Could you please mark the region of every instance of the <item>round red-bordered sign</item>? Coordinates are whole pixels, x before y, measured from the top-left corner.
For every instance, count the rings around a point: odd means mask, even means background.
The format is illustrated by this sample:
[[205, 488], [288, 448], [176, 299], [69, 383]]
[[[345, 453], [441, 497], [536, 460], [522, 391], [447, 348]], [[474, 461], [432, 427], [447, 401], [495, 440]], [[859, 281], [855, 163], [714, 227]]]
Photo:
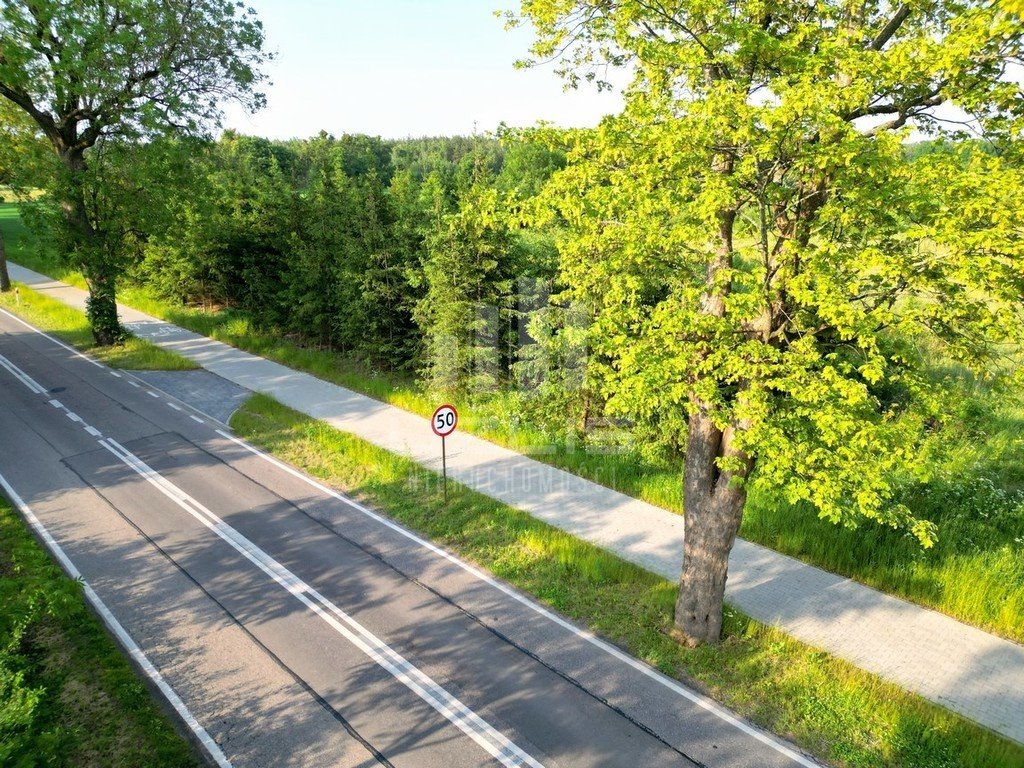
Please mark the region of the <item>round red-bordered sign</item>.
[[444, 437], [452, 433], [455, 429], [458, 423], [458, 414], [457, 410], [453, 405], [447, 404], [443, 404], [436, 409], [431, 419], [431, 427], [435, 434], [439, 436]]

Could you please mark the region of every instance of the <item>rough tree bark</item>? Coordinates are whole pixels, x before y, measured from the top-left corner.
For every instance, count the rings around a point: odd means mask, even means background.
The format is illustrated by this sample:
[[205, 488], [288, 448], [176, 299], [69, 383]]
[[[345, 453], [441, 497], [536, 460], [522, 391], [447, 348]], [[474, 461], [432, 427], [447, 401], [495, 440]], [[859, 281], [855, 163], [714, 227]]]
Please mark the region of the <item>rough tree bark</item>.
[[[738, 531], [746, 498], [746, 491], [734, 482], [737, 477], [736, 473], [720, 471], [718, 460], [724, 457], [739, 459], [745, 469], [739, 477], [745, 477], [751, 466], [749, 458], [736, 451], [733, 445], [734, 426], [723, 430], [716, 426], [703, 403], [694, 401], [688, 421], [688, 439], [684, 468], [684, 552], [674, 619], [674, 635], [688, 645], [720, 643], [723, 618], [723, 599], [728, 570], [728, 557]], [[716, 317], [724, 317], [730, 286], [721, 282], [719, 275], [732, 267], [734, 252], [734, 229], [737, 213], [736, 208], [724, 208], [718, 212], [718, 227], [715, 257], [709, 263], [706, 278], [707, 289], [701, 304], [701, 312]], [[716, 157], [713, 162], [713, 171], [725, 175], [732, 174], [733, 162], [727, 153]]]
[[0, 292], [8, 292], [11, 288], [11, 284], [7, 264], [3, 234], [0, 230]]
[[721, 638], [723, 617], [722, 604], [728, 572], [728, 558], [738, 532], [746, 499], [746, 490], [736, 484], [737, 473], [719, 471], [717, 460], [723, 457], [739, 458], [747, 469], [742, 474], [749, 470], [749, 460], [732, 446], [733, 427], [720, 430], [705, 412], [699, 411], [690, 417], [684, 475], [684, 555], [675, 610], [675, 629], [678, 639], [690, 645], [718, 643]]
[[99, 345], [108, 346], [121, 343], [127, 335], [118, 318], [116, 300], [116, 274], [106, 258], [101, 233], [96, 230], [89, 218], [87, 211], [83, 181], [86, 170], [84, 150], [74, 146], [70, 149], [59, 151], [59, 157], [68, 174], [68, 186], [61, 205], [73, 241], [72, 250], [79, 256], [78, 263], [86, 281], [89, 293], [86, 304], [87, 313], [95, 340]]

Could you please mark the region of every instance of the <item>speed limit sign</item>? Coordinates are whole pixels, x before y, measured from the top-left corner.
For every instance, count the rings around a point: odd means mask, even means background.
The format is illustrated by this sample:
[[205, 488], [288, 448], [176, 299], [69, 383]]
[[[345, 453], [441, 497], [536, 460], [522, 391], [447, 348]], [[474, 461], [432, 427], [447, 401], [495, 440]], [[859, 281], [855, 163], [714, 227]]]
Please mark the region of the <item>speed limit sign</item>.
[[449, 404], [445, 404], [438, 407], [432, 416], [431, 423], [434, 433], [443, 438], [454, 431], [458, 422], [458, 413], [455, 407]]
[[442, 451], [442, 463], [444, 498], [446, 505], [448, 500], [446, 451], [445, 437], [455, 431], [458, 421], [458, 413], [456, 408], [449, 404], [443, 404], [436, 409], [431, 419], [431, 427], [435, 434], [441, 437]]

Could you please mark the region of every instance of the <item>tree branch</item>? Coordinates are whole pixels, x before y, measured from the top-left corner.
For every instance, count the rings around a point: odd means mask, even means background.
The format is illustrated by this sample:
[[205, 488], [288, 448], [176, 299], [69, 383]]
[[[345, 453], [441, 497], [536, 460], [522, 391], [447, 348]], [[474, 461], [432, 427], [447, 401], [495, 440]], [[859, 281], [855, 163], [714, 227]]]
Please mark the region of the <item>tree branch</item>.
[[905, 20], [909, 17], [911, 10], [907, 4], [902, 4], [890, 20], [870, 44], [870, 48], [877, 51], [881, 50], [884, 46], [900, 28]]

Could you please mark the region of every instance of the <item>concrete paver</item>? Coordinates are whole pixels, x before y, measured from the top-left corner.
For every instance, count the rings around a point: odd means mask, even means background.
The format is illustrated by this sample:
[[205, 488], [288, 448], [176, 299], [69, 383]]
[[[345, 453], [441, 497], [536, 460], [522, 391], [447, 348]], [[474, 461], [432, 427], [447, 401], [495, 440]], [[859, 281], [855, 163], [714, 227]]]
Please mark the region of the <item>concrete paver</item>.
[[[727, 596], [730, 603], [755, 618], [965, 716], [1019, 743], [1024, 743], [1024, 647], [931, 611], [743, 540], [738, 540], [731, 557]], [[679, 516], [539, 462], [461, 431], [448, 438], [448, 470], [455, 480], [613, 552], [666, 578], [676, 579], [681, 565], [683, 522]], [[135, 334], [189, 358], [230, 383], [271, 396], [290, 407], [393, 452], [406, 455], [426, 466], [440, 468], [439, 444], [426, 419], [122, 306], [121, 317]], [[85, 292], [12, 264], [11, 277], [70, 305], [84, 309]]]

